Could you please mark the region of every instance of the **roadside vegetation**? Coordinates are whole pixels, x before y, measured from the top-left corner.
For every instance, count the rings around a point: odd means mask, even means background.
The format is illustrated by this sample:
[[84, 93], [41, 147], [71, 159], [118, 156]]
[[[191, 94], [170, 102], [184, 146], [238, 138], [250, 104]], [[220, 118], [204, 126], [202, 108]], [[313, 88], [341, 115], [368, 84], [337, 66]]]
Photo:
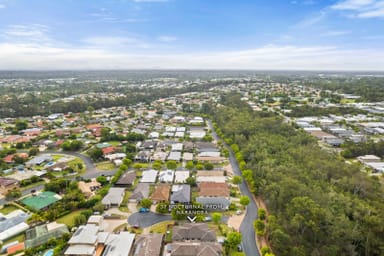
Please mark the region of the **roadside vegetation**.
[[304, 132], [296, 130], [290, 125], [283, 123], [280, 117], [270, 113], [256, 112], [251, 111], [246, 104], [242, 102], [237, 94], [222, 96], [222, 102], [225, 106], [214, 110], [214, 118], [218, 132], [234, 149], [245, 179], [251, 186], [255, 195], [261, 196], [266, 203], [269, 214], [266, 221], [254, 223], [260, 235], [264, 235], [269, 242], [273, 252], [278, 255], [381, 255], [384, 244], [384, 207], [382, 200], [384, 193], [383, 187], [377, 178], [367, 176], [355, 166], [345, 164], [339, 157], [321, 150], [314, 138]]

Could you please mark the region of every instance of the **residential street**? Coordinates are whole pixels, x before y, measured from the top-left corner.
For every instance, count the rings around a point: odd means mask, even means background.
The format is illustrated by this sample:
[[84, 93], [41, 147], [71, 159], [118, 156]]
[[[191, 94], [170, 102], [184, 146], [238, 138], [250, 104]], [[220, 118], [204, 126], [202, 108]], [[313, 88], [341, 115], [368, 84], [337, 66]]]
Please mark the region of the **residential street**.
[[[242, 223], [240, 227], [240, 231], [242, 235], [243, 250], [247, 256], [260, 256], [256, 244], [255, 235], [255, 231], [253, 227], [253, 222], [257, 217], [257, 207], [252, 195], [243, 178], [243, 182], [239, 186], [240, 190], [242, 194], [247, 196], [251, 199], [249, 204], [247, 208], [246, 214]], [[240, 169], [232, 151], [230, 147], [224, 143], [230, 153], [229, 158], [232, 168], [234, 175], [242, 176]], [[209, 128], [212, 132], [212, 135], [216, 141], [220, 139], [215, 132], [211, 121], [209, 119], [208, 124]]]
[[171, 215], [165, 215], [157, 214], [152, 212], [142, 213], [137, 212], [135, 213], [134, 213], [128, 217], [128, 224], [132, 226], [137, 225], [141, 228], [143, 228], [151, 226], [157, 223], [169, 220], [173, 220]]

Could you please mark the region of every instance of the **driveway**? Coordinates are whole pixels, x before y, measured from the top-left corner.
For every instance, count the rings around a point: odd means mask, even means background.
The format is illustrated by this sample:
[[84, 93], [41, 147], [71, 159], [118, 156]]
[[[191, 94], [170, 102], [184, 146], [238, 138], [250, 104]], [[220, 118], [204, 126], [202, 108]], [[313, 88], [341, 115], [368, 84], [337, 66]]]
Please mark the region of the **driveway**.
[[[247, 210], [244, 218], [240, 226], [240, 232], [242, 235], [242, 240], [244, 252], [247, 256], [259, 256], [259, 252], [257, 248], [255, 236], [255, 231], [253, 227], [253, 223], [257, 216], [257, 207], [252, 195], [247, 186], [244, 179], [239, 186], [240, 190], [243, 195], [247, 196], [251, 199], [250, 203], [247, 207]], [[233, 174], [236, 175], [242, 176], [242, 175], [235, 157], [230, 147], [224, 143], [225, 147], [229, 150], [230, 155], [229, 156], [230, 163], [232, 167]], [[213, 138], [218, 141], [220, 140], [214, 130], [210, 119], [208, 122], [209, 128], [212, 132]]]
[[170, 215], [164, 215], [153, 213], [154, 212], [142, 213], [137, 212], [132, 214], [132, 215], [128, 217], [128, 224], [132, 226], [137, 225], [141, 228], [143, 228], [151, 226], [157, 223], [165, 221], [172, 220], [172, 216]]

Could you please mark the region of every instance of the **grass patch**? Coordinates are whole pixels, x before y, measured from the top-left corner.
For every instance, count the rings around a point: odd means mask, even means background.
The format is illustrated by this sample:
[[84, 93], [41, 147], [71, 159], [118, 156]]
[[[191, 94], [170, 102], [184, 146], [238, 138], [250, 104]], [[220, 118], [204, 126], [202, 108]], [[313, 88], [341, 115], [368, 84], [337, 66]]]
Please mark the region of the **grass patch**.
[[3, 244], [7, 244], [15, 241], [22, 242], [25, 240], [25, 236], [24, 233], [22, 233], [20, 234], [15, 236], [8, 239], [3, 242]]
[[120, 211], [126, 212], [130, 212], [127, 206], [131, 193], [130, 191], [126, 191], [122, 202], [120, 207], [119, 208]]
[[116, 147], [121, 146], [121, 142], [117, 141], [109, 141], [108, 143], [111, 145]]
[[69, 227], [73, 227], [75, 225], [74, 220], [75, 222], [75, 217], [79, 216], [83, 210], [78, 210], [73, 212], [72, 212], [68, 214], [57, 219], [56, 222], [59, 223], [65, 224]]
[[207, 223], [210, 229], [214, 230], [215, 231], [217, 236], [222, 236], [226, 237], [229, 233], [234, 231], [234, 229], [227, 226], [228, 225], [222, 224], [217, 225], [213, 223]]
[[46, 183], [43, 179], [43, 181], [38, 181], [40, 182], [33, 183], [29, 185], [24, 187], [20, 187], [21, 192], [22, 191], [38, 186], [43, 185]]
[[165, 222], [161, 222], [156, 224], [152, 226], [151, 225], [150, 232], [151, 233], [158, 233], [165, 234], [167, 230], [167, 227], [170, 225], [174, 225], [175, 222], [173, 221], [163, 221]]
[[0, 213], [4, 214], [5, 215], [6, 215], [18, 209], [19, 208], [14, 207], [16, 206], [9, 205], [8, 205], [4, 206], [4, 207], [0, 209]]
[[114, 164], [108, 161], [104, 161], [104, 162], [97, 163], [96, 166], [97, 169], [105, 171], [111, 171], [115, 169], [115, 168]]
[[53, 161], [56, 161], [62, 158], [64, 156], [60, 155], [51, 155], [53, 159]]

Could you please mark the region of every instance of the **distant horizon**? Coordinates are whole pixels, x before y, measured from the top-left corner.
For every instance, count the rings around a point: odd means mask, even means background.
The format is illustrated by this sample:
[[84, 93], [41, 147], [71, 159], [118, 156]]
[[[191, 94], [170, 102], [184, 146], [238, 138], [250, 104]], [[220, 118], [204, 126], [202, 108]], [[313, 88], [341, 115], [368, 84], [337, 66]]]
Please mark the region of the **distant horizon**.
[[384, 6], [382, 0], [294, 0], [282, 1], [248, 0], [110, 0], [74, 1], [68, 0], [55, 1], [47, 0], [0, 0], [0, 70], [93, 70], [144, 69], [270, 70], [301, 70], [318, 71], [325, 70], [352, 71], [384, 71]]
[[143, 71], [147, 72], [156, 71], [175, 71], [186, 72], [190, 71], [207, 72], [213, 71], [226, 72], [271, 72], [321, 72], [330, 73], [334, 72], [351, 73], [356, 73], [360, 72], [367, 73], [383, 73], [384, 75], [384, 70], [331, 70], [323, 69], [325, 70], [317, 69], [319, 70], [311, 69], [251, 69], [219, 69], [211, 68], [213, 69], [206, 68], [208, 69], [200, 68], [189, 68], [191, 69], [183, 68], [147, 68], [149, 69], [143, 68], [131, 68], [125, 69], [120, 69], [18, 69], [20, 70], [14, 69], [7, 70], [5, 69], [0, 69], [0, 72], [114, 72], [137, 71]]

